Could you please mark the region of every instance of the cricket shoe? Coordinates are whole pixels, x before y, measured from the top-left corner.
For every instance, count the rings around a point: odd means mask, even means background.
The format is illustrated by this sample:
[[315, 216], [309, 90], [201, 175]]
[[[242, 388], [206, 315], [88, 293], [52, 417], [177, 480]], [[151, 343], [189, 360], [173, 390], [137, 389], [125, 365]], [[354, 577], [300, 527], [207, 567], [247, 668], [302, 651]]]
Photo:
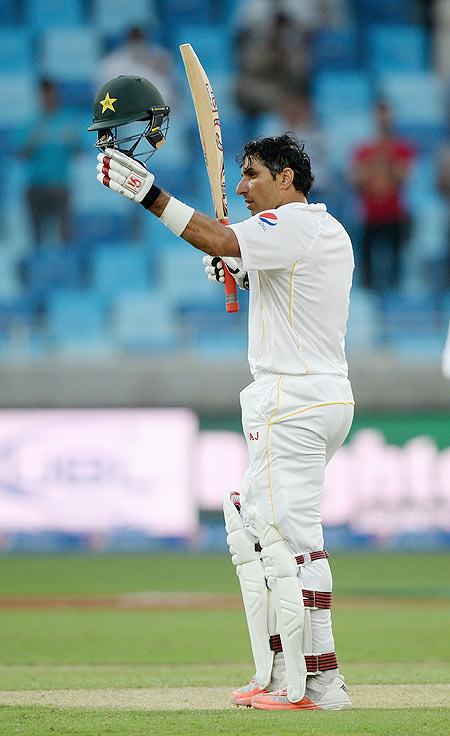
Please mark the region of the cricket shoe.
[[248, 684], [236, 690], [231, 693], [231, 701], [233, 705], [251, 707], [253, 697], [268, 693], [267, 689], [259, 687], [253, 678]]
[[306, 689], [306, 696], [316, 703], [320, 709], [339, 710], [352, 708], [352, 703], [348, 694], [344, 677], [336, 669], [332, 672], [326, 672], [313, 676], [307, 678]]
[[[311, 685], [307, 684], [305, 695], [300, 701], [293, 703], [288, 698], [286, 688], [273, 692], [256, 694], [252, 699], [251, 704], [255, 709], [278, 710], [295, 710], [299, 709], [306, 710], [318, 709], [331, 710], [351, 709], [352, 704], [347, 692], [344, 679], [341, 675], [337, 675], [330, 683], [312, 682]], [[307, 678], [312, 680], [317, 678]]]
[[232, 692], [231, 697], [231, 702], [236, 705], [241, 705], [249, 707], [252, 705], [252, 697], [277, 691], [285, 687], [286, 683], [284, 660], [283, 654], [277, 653], [274, 658], [270, 682], [266, 688], [261, 688], [253, 677], [250, 683]]

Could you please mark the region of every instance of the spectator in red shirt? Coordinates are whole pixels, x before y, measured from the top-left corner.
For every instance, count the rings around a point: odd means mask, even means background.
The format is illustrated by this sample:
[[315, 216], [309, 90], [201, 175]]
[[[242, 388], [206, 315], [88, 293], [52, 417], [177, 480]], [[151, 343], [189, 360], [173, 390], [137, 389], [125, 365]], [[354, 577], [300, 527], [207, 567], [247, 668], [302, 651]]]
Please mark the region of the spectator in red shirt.
[[[391, 110], [385, 102], [379, 101], [376, 105], [376, 114], [378, 135], [376, 139], [358, 147], [354, 152], [351, 170], [351, 178], [362, 200], [363, 216], [363, 229], [361, 245], [361, 267], [362, 285], [367, 288], [375, 288], [379, 290], [398, 287], [400, 280], [400, 257], [401, 249], [408, 235], [410, 218], [402, 196], [403, 187], [409, 174], [415, 153], [411, 143], [395, 136]], [[381, 247], [389, 253], [390, 265], [382, 283], [374, 279], [374, 256]]]

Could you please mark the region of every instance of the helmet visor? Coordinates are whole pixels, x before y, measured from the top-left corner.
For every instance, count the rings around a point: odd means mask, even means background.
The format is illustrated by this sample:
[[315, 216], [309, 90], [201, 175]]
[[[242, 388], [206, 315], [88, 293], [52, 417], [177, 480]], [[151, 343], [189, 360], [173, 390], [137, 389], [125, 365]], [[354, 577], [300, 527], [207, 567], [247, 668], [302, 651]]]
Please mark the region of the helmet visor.
[[[161, 116], [161, 120], [157, 120], [157, 116], [153, 116], [151, 121], [129, 123], [125, 125], [106, 128], [98, 131], [98, 138], [95, 146], [101, 150], [107, 148], [114, 148], [144, 164], [165, 142], [169, 123], [169, 116]], [[145, 124], [145, 128], [141, 127]]]

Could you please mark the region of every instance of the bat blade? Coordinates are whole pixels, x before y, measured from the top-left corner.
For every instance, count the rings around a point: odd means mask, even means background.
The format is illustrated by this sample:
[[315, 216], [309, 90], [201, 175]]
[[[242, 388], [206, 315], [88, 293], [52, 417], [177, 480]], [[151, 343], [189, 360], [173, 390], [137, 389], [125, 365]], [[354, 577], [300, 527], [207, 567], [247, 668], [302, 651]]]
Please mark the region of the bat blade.
[[[200, 138], [206, 165], [216, 217], [224, 224], [228, 224], [228, 212], [226, 191], [222, 135], [219, 114], [213, 90], [205, 71], [194, 50], [190, 44], [181, 44], [180, 49], [183, 60], [195, 110]], [[226, 306], [226, 312], [235, 312], [239, 311], [236, 283], [224, 263]]]

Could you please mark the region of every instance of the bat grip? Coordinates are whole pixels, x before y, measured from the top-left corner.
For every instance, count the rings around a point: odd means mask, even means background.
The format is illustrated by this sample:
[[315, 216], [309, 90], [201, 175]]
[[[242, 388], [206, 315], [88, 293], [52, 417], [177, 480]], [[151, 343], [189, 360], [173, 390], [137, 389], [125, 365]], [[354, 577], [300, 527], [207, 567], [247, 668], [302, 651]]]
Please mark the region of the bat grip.
[[[225, 263], [223, 263], [224, 269], [225, 306], [226, 312], [230, 313], [239, 311], [239, 303], [236, 282], [232, 275], [229, 271]], [[219, 221], [225, 225], [229, 224], [228, 218], [224, 218]]]

